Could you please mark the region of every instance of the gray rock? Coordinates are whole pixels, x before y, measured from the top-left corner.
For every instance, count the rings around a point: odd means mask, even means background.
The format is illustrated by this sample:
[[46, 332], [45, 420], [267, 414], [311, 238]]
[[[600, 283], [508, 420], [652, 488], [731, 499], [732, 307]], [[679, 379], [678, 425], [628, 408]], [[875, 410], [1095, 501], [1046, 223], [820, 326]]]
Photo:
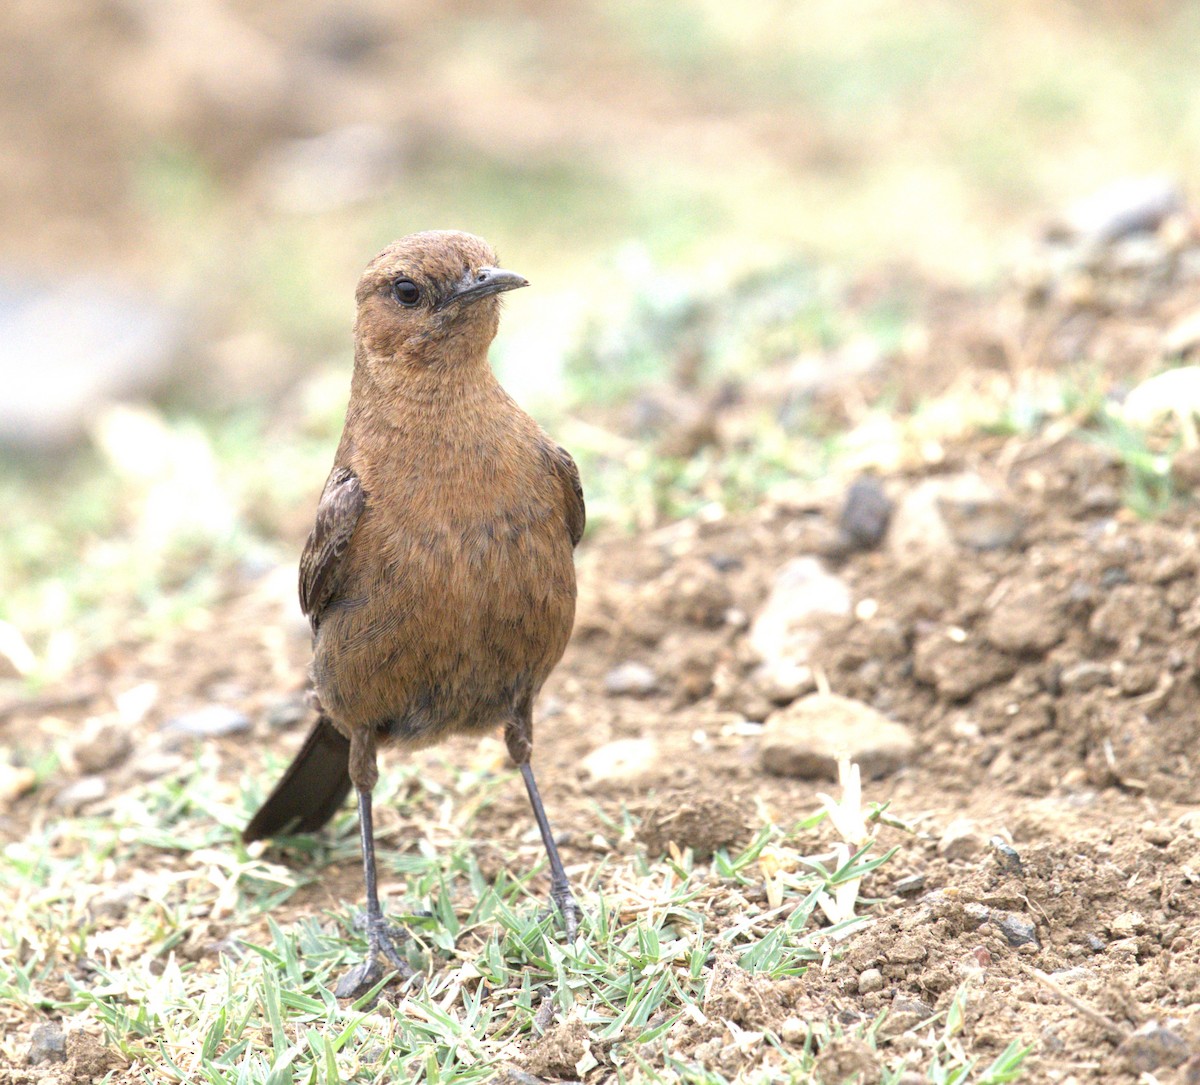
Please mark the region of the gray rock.
[[997, 868], [1001, 873], [1019, 877], [1024, 877], [1023, 865], [1018, 851], [999, 836], [994, 836], [989, 839], [988, 844]]
[[283, 729], [291, 727], [303, 720], [309, 714], [309, 707], [303, 695], [283, 698], [274, 702], [268, 707], [266, 714], [266, 723], [273, 729]]
[[604, 677], [604, 689], [611, 696], [646, 696], [654, 692], [658, 687], [658, 679], [654, 671], [644, 664], [632, 661], [627, 661], [610, 670]]
[[631, 739], [616, 740], [597, 748], [582, 759], [579, 766], [581, 773], [593, 782], [602, 782], [628, 780], [644, 775], [656, 767], [658, 756], [658, 745], [651, 739]]
[[794, 666], [805, 663], [820, 637], [819, 619], [831, 617], [843, 617], [851, 614], [852, 602], [850, 591], [844, 581], [828, 572], [820, 561], [810, 556], [788, 561], [777, 573], [767, 600], [752, 624], [749, 636], [751, 645], [768, 665], [784, 663]]
[[1042, 654], [1058, 643], [1066, 633], [1067, 624], [1065, 610], [1059, 597], [1043, 582], [1035, 581], [1014, 586], [1000, 598], [986, 620], [984, 630], [986, 639], [994, 646], [1004, 651], [1019, 655]]
[[149, 297], [90, 279], [71, 279], [48, 285], [0, 272], [0, 385], [5, 391], [0, 400], [0, 443], [45, 453], [84, 437], [92, 418], [104, 404], [151, 394], [167, 379], [183, 344], [179, 315]]
[[937, 845], [937, 851], [943, 857], [950, 860], [972, 860], [982, 854], [987, 845], [986, 838], [974, 821], [964, 818], [959, 818], [951, 822], [944, 831]]
[[132, 750], [132, 742], [126, 726], [117, 722], [102, 722], [88, 729], [73, 750], [75, 760], [83, 771], [90, 774], [100, 773], [112, 768], [126, 759]]
[[1024, 524], [1019, 507], [1006, 492], [974, 473], [925, 480], [904, 496], [893, 514], [887, 538], [889, 549], [905, 568], [919, 568], [959, 546], [980, 551], [1012, 547], [1020, 539]]
[[867, 777], [879, 777], [895, 771], [909, 760], [915, 748], [915, 740], [905, 726], [889, 719], [869, 706], [837, 695], [816, 692], [769, 716], [761, 736], [760, 756], [762, 767], [772, 774], [810, 779], [823, 778], [836, 779], [838, 757], [849, 756]]
[[894, 887], [895, 894], [902, 896], [909, 896], [921, 892], [925, 887], [927, 880], [926, 875], [918, 873], [906, 876], [897, 881]]
[[753, 692], [759, 695], [772, 705], [787, 705], [804, 694], [815, 690], [816, 682], [812, 669], [806, 665], [799, 665], [784, 661], [776, 661], [771, 664], [762, 664], [750, 674], [750, 686]]
[[839, 534], [847, 550], [870, 550], [878, 546], [886, 534], [894, 504], [887, 496], [879, 479], [872, 475], [864, 475], [854, 481], [848, 491], [838, 520]]
[[991, 909], [981, 903], [973, 902], [968, 902], [963, 905], [963, 914], [965, 918], [967, 929], [976, 930], [991, 920], [992, 914]]
[[967, 474], [939, 481], [937, 500], [938, 509], [954, 541], [962, 547], [981, 551], [1010, 548], [1019, 540], [1024, 528], [1024, 519], [1018, 506], [1007, 493], [976, 475]]
[[133, 905], [139, 898], [139, 892], [128, 884], [115, 886], [90, 901], [87, 909], [93, 917], [120, 920], [126, 916]]
[[252, 725], [250, 719], [244, 712], [225, 705], [213, 704], [173, 717], [164, 724], [163, 728], [166, 732], [201, 737], [219, 737], [248, 731]]
[[[514, 1067], [507, 1067], [498, 1071], [499, 1075], [496, 1079], [496, 1085], [547, 1085], [546, 1079], [534, 1075]], [[560, 1081], [557, 1085], [578, 1085], [578, 1082]]]
[[178, 745], [181, 740], [177, 736], [163, 736], [162, 749], [149, 746], [145, 748], [139, 747], [131, 765], [133, 772], [140, 780], [151, 780], [167, 778], [182, 771], [188, 759], [184, 754], [168, 748], [171, 744]]
[[1011, 946], [1016, 947], [1027, 944], [1040, 945], [1038, 938], [1035, 924], [1022, 916], [1009, 913], [1005, 913], [994, 919], [997, 927]]
[[1175, 1068], [1187, 1061], [1191, 1053], [1188, 1043], [1176, 1032], [1152, 1020], [1142, 1025], [1119, 1045], [1118, 1054], [1128, 1069], [1133, 1073], [1149, 1075], [1161, 1067]]
[[1085, 246], [1103, 246], [1130, 235], [1155, 231], [1166, 218], [1182, 211], [1186, 205], [1182, 191], [1174, 180], [1160, 176], [1142, 176], [1119, 179], [1071, 205], [1047, 231], [1055, 239]]
[[34, 1066], [54, 1062], [65, 1062], [67, 1057], [66, 1046], [66, 1037], [60, 1024], [56, 1022], [50, 1022], [36, 1027], [33, 1031], [27, 1057], [28, 1063]]
[[882, 990], [884, 983], [884, 978], [881, 971], [876, 968], [867, 968], [860, 973], [858, 979], [858, 990], [860, 994], [869, 993]]
[[1102, 515], [1114, 513], [1121, 506], [1121, 495], [1117, 488], [1107, 483], [1099, 482], [1088, 487], [1084, 492], [1080, 500], [1080, 509], [1083, 513], [1091, 515]]
[[933, 1015], [934, 1011], [932, 1006], [923, 1000], [903, 990], [897, 990], [893, 999], [892, 1008], [892, 1013], [902, 1013], [913, 1014], [923, 1020]]
[[914, 673], [919, 680], [935, 686], [942, 697], [950, 701], [963, 701], [981, 689], [1012, 676], [1016, 669], [1016, 663], [1013, 658], [970, 639], [960, 639], [953, 630], [935, 630], [921, 637], [913, 647]]
[[804, 1043], [812, 1032], [808, 1023], [801, 1018], [795, 1017], [789, 1017], [784, 1019], [780, 1027], [780, 1037], [786, 1044], [799, 1045]]
[[74, 812], [89, 804], [103, 799], [107, 794], [108, 788], [105, 779], [100, 776], [92, 775], [79, 778], [58, 792], [53, 801], [55, 806], [69, 812]]

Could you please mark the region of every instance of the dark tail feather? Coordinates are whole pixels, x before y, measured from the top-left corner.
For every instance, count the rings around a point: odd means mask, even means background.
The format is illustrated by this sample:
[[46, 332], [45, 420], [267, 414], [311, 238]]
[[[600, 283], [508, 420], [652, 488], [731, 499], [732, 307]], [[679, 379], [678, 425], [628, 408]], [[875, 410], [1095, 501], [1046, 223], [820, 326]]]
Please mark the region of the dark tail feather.
[[348, 766], [350, 743], [325, 716], [320, 716], [293, 761], [269, 796], [241, 834], [246, 843], [287, 832], [314, 832], [328, 822], [343, 803], [351, 788]]

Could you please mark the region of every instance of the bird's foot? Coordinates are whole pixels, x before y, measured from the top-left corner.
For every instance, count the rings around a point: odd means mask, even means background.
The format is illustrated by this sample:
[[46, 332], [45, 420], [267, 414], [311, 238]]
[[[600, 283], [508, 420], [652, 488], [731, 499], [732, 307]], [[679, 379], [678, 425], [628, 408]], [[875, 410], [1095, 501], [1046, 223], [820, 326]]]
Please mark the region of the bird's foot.
[[414, 975], [413, 970], [397, 948], [393, 940], [394, 934], [402, 934], [399, 930], [389, 926], [383, 916], [367, 916], [365, 921], [368, 945], [364, 960], [344, 975], [337, 983], [334, 994], [339, 998], [359, 998], [382, 978], [383, 971], [378, 958], [382, 955], [397, 971], [402, 979], [408, 980]]
[[375, 956], [371, 954], [362, 962], [343, 975], [339, 980], [335, 988], [335, 997], [342, 999], [358, 999], [378, 982], [382, 975], [382, 969]]
[[566, 938], [567, 944], [573, 944], [576, 938], [582, 912], [571, 891], [569, 885], [564, 884], [551, 887], [551, 900], [563, 917]]

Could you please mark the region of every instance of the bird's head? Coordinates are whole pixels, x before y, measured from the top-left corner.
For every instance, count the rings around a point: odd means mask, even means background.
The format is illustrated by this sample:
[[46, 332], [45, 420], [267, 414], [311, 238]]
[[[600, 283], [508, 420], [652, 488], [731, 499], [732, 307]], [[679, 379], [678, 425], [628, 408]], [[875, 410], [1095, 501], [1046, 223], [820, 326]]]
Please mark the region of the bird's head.
[[499, 325], [500, 293], [529, 285], [522, 275], [498, 267], [496, 254], [484, 240], [464, 232], [430, 231], [409, 235], [389, 245], [370, 262], [357, 287], [356, 339], [365, 363], [373, 367], [446, 366], [484, 358]]

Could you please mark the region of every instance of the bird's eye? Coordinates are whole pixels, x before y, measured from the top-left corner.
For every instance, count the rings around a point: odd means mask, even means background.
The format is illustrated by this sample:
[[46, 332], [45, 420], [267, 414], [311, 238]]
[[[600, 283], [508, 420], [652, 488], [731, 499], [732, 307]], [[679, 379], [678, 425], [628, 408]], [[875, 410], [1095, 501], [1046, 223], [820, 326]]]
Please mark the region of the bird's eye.
[[407, 307], [414, 307], [420, 299], [420, 288], [409, 278], [398, 278], [392, 284], [392, 294], [400, 305]]

